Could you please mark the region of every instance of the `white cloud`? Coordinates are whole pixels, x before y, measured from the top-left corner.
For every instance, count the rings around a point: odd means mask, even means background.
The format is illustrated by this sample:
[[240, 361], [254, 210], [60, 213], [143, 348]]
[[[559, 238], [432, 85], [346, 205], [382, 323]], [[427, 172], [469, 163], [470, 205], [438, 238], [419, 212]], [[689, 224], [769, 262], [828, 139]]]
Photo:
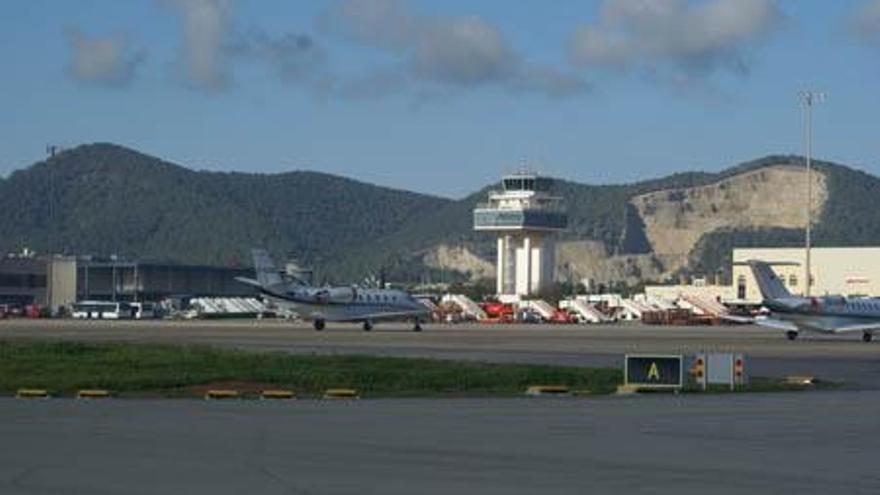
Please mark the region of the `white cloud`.
[[876, 43], [880, 43], [880, 0], [872, 0], [860, 6], [855, 12], [851, 18], [850, 24], [854, 34], [864, 41]]
[[90, 36], [78, 29], [70, 28], [67, 34], [72, 51], [72, 58], [67, 68], [68, 75], [77, 81], [86, 84], [106, 86], [125, 86], [133, 80], [137, 68], [146, 58], [146, 51], [142, 50], [134, 51], [128, 47], [126, 38], [123, 34], [103, 36]]
[[179, 13], [182, 29], [182, 41], [176, 67], [186, 82], [195, 88], [206, 90], [217, 90], [225, 88], [231, 81], [230, 69], [227, 55], [224, 49], [228, 39], [230, 30], [231, 0], [164, 0]]
[[[513, 49], [499, 29], [484, 19], [476, 16], [459, 16], [451, 17], [419, 15], [411, 11], [408, 4], [401, 0], [344, 0], [320, 19], [319, 25], [329, 32], [343, 36], [357, 43], [385, 50], [399, 59], [392, 69], [384, 68], [376, 73], [344, 83], [345, 92], [359, 94], [382, 94], [375, 85], [383, 81], [392, 82], [395, 90], [409, 86], [468, 87], [492, 85], [511, 90], [535, 92], [553, 96], [560, 96], [586, 91], [590, 86], [582, 78], [553, 69], [526, 63], [518, 52]], [[356, 89], [357, 79], [361, 79], [370, 86], [362, 92]]]
[[598, 24], [581, 26], [571, 38], [570, 55], [574, 64], [581, 66], [608, 66], [621, 68], [640, 66], [652, 72], [671, 70], [674, 77], [705, 75], [720, 68], [742, 73], [749, 69], [743, 53], [747, 47], [770, 33], [779, 26], [784, 16], [772, 0], [711, 0], [696, 4], [683, 0], [606, 0], [601, 9]]
[[434, 19], [426, 23], [414, 41], [410, 61], [414, 73], [420, 77], [445, 83], [468, 85], [501, 80], [511, 77], [516, 69], [517, 57], [507, 44], [499, 30], [477, 17], [461, 17], [448, 19]]

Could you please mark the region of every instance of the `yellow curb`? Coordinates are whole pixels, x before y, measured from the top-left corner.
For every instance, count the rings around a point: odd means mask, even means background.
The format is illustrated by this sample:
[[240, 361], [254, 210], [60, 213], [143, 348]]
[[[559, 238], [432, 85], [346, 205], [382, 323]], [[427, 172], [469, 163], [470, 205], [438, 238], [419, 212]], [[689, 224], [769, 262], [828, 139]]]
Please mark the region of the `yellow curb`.
[[359, 397], [357, 390], [351, 389], [326, 389], [323, 395], [323, 399], [358, 399]]
[[570, 391], [569, 387], [564, 385], [532, 385], [527, 387], [526, 394], [531, 396], [550, 395], [568, 395]]
[[815, 382], [815, 378], [812, 376], [808, 376], [805, 375], [801, 376], [786, 376], [784, 381], [788, 384], [801, 385], [813, 385]]
[[296, 397], [293, 391], [287, 390], [264, 390], [261, 394], [261, 398], [266, 399], [293, 399]]
[[82, 389], [77, 392], [77, 398], [84, 399], [94, 399], [109, 398], [112, 396], [108, 390], [98, 389]]
[[205, 399], [231, 399], [238, 398], [240, 395], [238, 391], [234, 390], [227, 390], [218, 389], [214, 390], [208, 390], [205, 394]]
[[16, 395], [17, 398], [48, 398], [49, 396], [47, 390], [41, 389], [18, 389]]

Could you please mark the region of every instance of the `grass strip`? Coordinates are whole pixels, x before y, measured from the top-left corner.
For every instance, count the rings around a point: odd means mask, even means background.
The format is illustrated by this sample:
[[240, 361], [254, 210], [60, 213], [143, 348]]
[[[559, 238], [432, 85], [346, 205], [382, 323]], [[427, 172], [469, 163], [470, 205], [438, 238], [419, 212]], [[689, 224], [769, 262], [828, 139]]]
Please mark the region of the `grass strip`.
[[529, 384], [563, 384], [575, 389], [588, 389], [594, 394], [608, 394], [622, 381], [622, 373], [616, 369], [517, 364], [499, 364], [415, 358], [378, 357], [359, 355], [295, 355], [279, 352], [253, 352], [197, 346], [2, 340], [0, 344], [0, 392], [11, 396], [19, 388], [44, 388], [54, 395], [73, 395], [77, 389], [92, 388], [109, 389], [122, 396], [187, 396], [202, 395], [204, 386], [233, 387], [256, 393], [261, 387], [291, 389], [301, 396], [320, 396], [327, 388], [354, 388], [366, 397], [498, 396], [520, 396]]

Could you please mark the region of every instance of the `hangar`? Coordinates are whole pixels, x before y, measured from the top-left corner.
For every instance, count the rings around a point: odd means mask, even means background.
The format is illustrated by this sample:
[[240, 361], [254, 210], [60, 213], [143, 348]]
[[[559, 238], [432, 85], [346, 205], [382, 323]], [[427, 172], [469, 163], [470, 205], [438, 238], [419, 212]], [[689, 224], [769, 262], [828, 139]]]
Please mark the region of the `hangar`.
[[252, 269], [177, 264], [143, 261], [129, 261], [112, 258], [97, 258], [89, 256], [37, 256], [26, 254], [0, 257], [0, 304], [26, 305], [35, 304], [48, 309], [54, 314], [61, 308], [81, 300], [155, 301], [174, 296], [197, 297], [229, 297], [252, 296], [256, 293], [254, 288], [234, 281], [235, 277], [252, 275]]
[[[880, 297], [880, 247], [820, 247], [811, 249], [811, 295], [819, 296], [829, 294], [853, 297]], [[769, 263], [791, 293], [803, 295], [806, 287], [805, 260], [805, 248], [738, 248], [733, 250], [733, 292], [731, 298], [751, 302], [760, 302], [760, 296], [756, 283], [748, 266], [742, 264], [750, 259], [762, 260]]]
[[[803, 295], [806, 286], [805, 261], [805, 248], [734, 248], [732, 255], [732, 285], [709, 285], [702, 279], [694, 279], [691, 284], [674, 286], [662, 285], [646, 286], [645, 291], [648, 296], [662, 299], [675, 300], [685, 296], [716, 300], [735, 305], [757, 305], [761, 303], [761, 296], [756, 282], [746, 262], [753, 259], [768, 262], [792, 294]], [[843, 295], [849, 297], [880, 297], [880, 247], [813, 247], [811, 251], [811, 295]]]

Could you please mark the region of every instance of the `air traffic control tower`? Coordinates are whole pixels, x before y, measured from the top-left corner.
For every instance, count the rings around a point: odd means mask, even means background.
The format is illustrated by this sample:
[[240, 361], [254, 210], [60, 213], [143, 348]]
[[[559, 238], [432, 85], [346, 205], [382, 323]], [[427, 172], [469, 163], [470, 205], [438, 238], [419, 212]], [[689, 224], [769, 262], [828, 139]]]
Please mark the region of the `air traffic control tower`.
[[552, 179], [525, 172], [520, 172], [502, 177], [502, 191], [490, 191], [488, 203], [478, 205], [474, 212], [474, 229], [478, 231], [489, 231], [497, 233], [497, 248], [496, 285], [499, 299], [506, 302], [517, 300], [521, 297], [534, 294], [553, 282], [555, 266], [555, 248], [551, 235], [567, 228], [567, 216], [563, 208], [562, 198], [550, 195]]

